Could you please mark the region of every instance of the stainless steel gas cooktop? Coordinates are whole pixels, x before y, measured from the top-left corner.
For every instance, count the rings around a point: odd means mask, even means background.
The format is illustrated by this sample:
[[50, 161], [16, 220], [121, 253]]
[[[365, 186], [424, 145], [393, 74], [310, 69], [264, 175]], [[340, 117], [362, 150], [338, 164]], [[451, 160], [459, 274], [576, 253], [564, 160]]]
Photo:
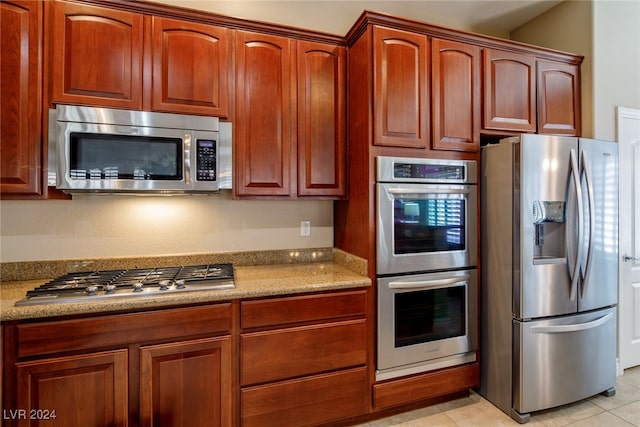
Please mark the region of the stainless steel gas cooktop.
[[193, 291], [227, 289], [235, 288], [234, 277], [234, 272], [232, 264], [214, 264], [174, 267], [164, 267], [126, 270], [112, 270], [70, 273], [52, 280], [28, 292], [25, 298], [16, 302], [16, 306], [58, 303], [85, 302], [96, 300], [104, 301], [113, 298], [155, 296]]

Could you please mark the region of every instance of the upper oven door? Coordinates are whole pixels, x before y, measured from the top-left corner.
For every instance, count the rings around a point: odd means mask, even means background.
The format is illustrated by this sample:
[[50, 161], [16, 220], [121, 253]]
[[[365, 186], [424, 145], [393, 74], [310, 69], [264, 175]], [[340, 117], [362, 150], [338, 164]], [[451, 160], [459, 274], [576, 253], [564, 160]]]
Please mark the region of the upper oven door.
[[377, 183], [377, 275], [464, 268], [476, 266], [477, 252], [477, 189], [475, 185], [390, 183]]

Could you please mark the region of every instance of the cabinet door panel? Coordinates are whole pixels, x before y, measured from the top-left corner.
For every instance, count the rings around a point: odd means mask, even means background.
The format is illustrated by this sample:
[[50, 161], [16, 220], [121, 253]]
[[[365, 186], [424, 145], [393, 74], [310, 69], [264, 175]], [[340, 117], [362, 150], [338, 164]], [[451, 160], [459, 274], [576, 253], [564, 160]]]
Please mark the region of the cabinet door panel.
[[241, 383], [245, 385], [254, 384], [312, 374], [342, 368], [366, 364], [366, 321], [358, 320], [316, 326], [311, 326], [245, 334], [241, 338]]
[[298, 45], [297, 66], [298, 96], [298, 196], [344, 196], [346, 189], [346, 167], [345, 163], [346, 141], [346, 53], [345, 48], [326, 44], [299, 41]]
[[27, 362], [16, 364], [17, 383], [17, 400], [19, 407], [28, 411], [26, 418], [19, 421], [20, 426], [36, 425], [29, 419], [30, 409], [55, 411], [55, 419], [42, 421], [43, 425], [71, 427], [100, 426], [126, 426], [128, 408], [127, 349], [108, 352]]
[[231, 425], [232, 380], [231, 365], [231, 338], [222, 337], [142, 347], [140, 351], [140, 413], [142, 426], [175, 426], [210, 427]]
[[0, 124], [0, 194], [5, 195], [37, 195], [41, 193], [41, 90], [40, 86], [42, 77], [40, 57], [42, 32], [42, 3], [29, 1], [3, 1], [0, 5], [0, 19], [2, 26], [0, 33], [1, 46], [0, 55], [0, 105], [2, 117]]
[[480, 107], [480, 47], [456, 42], [433, 39], [431, 67], [432, 71], [432, 127], [433, 131], [432, 148], [442, 150], [475, 151], [479, 150], [481, 112]]
[[305, 426], [330, 425], [333, 421], [366, 414], [369, 406], [369, 388], [366, 368], [362, 367], [339, 372], [261, 386], [245, 388], [241, 390], [242, 425], [245, 427], [254, 426], [258, 427]]
[[142, 60], [143, 38], [143, 17], [139, 14], [93, 6], [72, 3], [57, 2], [53, 3], [53, 34], [51, 38], [52, 48], [52, 102], [98, 105], [136, 109], [140, 109], [142, 105]]
[[228, 116], [230, 45], [230, 31], [224, 28], [164, 18], [153, 17], [153, 76], [152, 109], [157, 111], [180, 112], [205, 115]]
[[236, 100], [236, 162], [234, 188], [237, 196], [290, 196], [293, 192], [292, 173], [295, 173], [295, 164], [296, 154], [291, 135], [293, 123], [292, 109], [296, 106], [291, 72], [292, 62], [291, 41], [287, 38], [237, 31], [236, 36]]
[[535, 57], [527, 55], [490, 49], [484, 49], [484, 129], [507, 130], [519, 132], [536, 132], [535, 65]]
[[542, 60], [539, 60], [537, 64], [538, 112], [538, 132], [546, 134], [560, 134], [576, 136], [580, 135], [581, 127], [580, 119], [581, 115], [580, 97], [579, 66], [575, 65]]
[[428, 53], [426, 36], [378, 27], [374, 27], [373, 33], [374, 53], [374, 109], [375, 131], [374, 144], [378, 145], [417, 148], [428, 148], [428, 128], [427, 71]]

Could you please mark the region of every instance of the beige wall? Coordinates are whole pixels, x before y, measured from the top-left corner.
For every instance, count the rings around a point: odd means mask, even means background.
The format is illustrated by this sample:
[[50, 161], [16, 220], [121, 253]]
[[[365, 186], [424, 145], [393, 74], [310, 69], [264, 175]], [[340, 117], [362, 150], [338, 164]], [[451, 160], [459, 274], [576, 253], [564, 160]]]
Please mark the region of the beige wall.
[[[333, 222], [332, 201], [231, 201], [228, 190], [218, 196], [168, 196], [164, 197], [108, 196], [80, 196], [71, 201], [54, 200], [48, 201], [1, 201], [0, 206], [2, 235], [0, 258], [2, 262], [16, 261], [164, 255], [248, 250], [333, 247]], [[302, 219], [311, 221], [312, 231], [309, 237], [300, 237], [300, 223]]]
[[213, 1], [193, 0], [151, 0], [157, 3], [163, 3], [181, 7], [206, 11], [243, 19], [274, 23], [344, 36], [364, 10], [369, 10], [458, 29], [486, 34], [498, 37], [508, 38], [508, 33], [489, 24], [473, 24], [471, 17], [466, 15], [476, 12], [471, 1], [461, 0], [455, 1], [467, 1], [466, 13], [452, 15], [446, 2], [432, 2], [427, 8], [411, 1], [349, 0], [220, 0]]
[[616, 106], [640, 108], [640, 1], [636, 0], [626, 1], [614, 1], [594, 1], [594, 105], [594, 136], [599, 139], [616, 140]]

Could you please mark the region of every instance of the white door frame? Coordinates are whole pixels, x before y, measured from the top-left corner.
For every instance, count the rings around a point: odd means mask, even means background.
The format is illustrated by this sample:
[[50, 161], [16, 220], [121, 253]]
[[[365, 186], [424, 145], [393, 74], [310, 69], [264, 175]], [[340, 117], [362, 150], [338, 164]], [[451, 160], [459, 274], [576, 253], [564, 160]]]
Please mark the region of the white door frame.
[[619, 374], [625, 369], [633, 366], [640, 365], [640, 262], [625, 260], [625, 255], [640, 258], [640, 109], [617, 107], [617, 137], [619, 145], [619, 181], [620, 185], [619, 196], [620, 209], [619, 228], [619, 253], [620, 257], [619, 270], [618, 340]]

